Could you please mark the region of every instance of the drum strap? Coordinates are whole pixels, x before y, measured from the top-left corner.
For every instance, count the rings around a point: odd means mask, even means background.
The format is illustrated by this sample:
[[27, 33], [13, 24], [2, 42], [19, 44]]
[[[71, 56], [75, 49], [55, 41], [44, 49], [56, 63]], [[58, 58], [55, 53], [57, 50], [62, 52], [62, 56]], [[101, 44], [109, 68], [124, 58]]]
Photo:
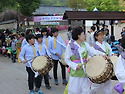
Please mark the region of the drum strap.
[[42, 47], [41, 49], [41, 44], [39, 44], [39, 48], [41, 52]]
[[48, 47], [48, 41], [46, 37], [45, 36], [46, 41], [47, 49]]
[[35, 45], [32, 45], [34, 53], [34, 57], [36, 57], [36, 52], [34, 46]]
[[54, 49], [56, 49], [56, 42], [57, 38], [55, 36], [54, 43]]

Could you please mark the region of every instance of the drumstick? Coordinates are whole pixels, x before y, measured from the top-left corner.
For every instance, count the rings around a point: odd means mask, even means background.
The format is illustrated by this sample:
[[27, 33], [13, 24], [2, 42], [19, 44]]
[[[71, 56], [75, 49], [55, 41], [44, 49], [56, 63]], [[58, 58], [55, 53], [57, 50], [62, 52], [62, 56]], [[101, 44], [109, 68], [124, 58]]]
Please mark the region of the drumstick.
[[37, 57], [34, 57], [28, 60], [25, 61], [27, 62]]
[[[106, 59], [107, 61], [112, 63], [111, 59]], [[81, 65], [81, 66], [86, 64], [87, 62], [86, 60], [86, 62]]]

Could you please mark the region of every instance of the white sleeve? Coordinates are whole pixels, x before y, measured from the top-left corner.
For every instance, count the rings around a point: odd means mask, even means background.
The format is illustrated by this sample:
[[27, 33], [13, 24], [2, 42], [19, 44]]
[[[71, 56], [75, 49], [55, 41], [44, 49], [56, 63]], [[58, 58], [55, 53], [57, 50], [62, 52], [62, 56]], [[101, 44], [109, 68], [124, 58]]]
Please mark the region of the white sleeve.
[[27, 42], [25, 38], [22, 42], [21, 49], [27, 44]]
[[95, 43], [94, 34], [92, 33], [90, 37], [91, 37], [91, 42], [94, 43]]
[[70, 58], [72, 55], [71, 49], [69, 43], [66, 48], [65, 55], [65, 61], [69, 66], [70, 67], [74, 70], [76, 70], [78, 64], [75, 63], [70, 60]]
[[19, 55], [19, 59], [22, 61], [26, 60], [24, 58], [25, 52], [25, 48], [24, 46], [21, 50], [21, 51]]
[[115, 74], [118, 79], [120, 83], [125, 83], [125, 68], [123, 64], [124, 62], [125, 64], [125, 60], [120, 56], [122, 55], [120, 55], [117, 63], [116, 70]]
[[86, 47], [87, 47], [88, 55], [91, 57], [95, 55], [105, 55], [105, 53], [103, 53], [100, 51], [96, 50], [87, 43], [85, 43]]

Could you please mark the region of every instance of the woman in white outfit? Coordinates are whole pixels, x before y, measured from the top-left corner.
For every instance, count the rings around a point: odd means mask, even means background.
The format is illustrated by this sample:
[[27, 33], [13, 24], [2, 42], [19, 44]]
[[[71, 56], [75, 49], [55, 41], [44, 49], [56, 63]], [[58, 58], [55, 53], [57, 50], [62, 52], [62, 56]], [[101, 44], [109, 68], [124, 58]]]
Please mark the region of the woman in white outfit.
[[[107, 56], [111, 56], [112, 54], [112, 50], [109, 44], [108, 43], [103, 41], [104, 39], [104, 34], [102, 30], [99, 30], [94, 33], [95, 42], [96, 40], [94, 47], [95, 49], [106, 54]], [[91, 90], [91, 94], [96, 94], [96, 92], [101, 91], [103, 91], [104, 94], [112, 94], [112, 90], [111, 79], [110, 80], [104, 83], [100, 84], [92, 83]]]
[[85, 41], [85, 35], [83, 31], [84, 30], [79, 27], [78, 27], [74, 29], [72, 33], [72, 39], [74, 39], [70, 41], [67, 46], [65, 54], [65, 59], [66, 63], [70, 66], [70, 75], [69, 79], [68, 94], [90, 94], [90, 86], [91, 82], [89, 80], [87, 76], [86, 78], [85, 68], [84, 66], [87, 59], [87, 55], [91, 56], [99, 54], [102, 55], [104, 55], [105, 58], [109, 58], [105, 55], [106, 54], [96, 50], [87, 43], [83, 41]]

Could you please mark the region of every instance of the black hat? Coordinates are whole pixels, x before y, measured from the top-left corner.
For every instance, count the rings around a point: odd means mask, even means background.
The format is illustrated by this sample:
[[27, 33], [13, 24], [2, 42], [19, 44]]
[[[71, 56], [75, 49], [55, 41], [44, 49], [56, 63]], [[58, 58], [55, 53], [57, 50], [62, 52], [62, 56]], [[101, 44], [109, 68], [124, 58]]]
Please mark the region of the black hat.
[[98, 33], [103, 33], [105, 31], [101, 30], [97, 30], [94, 34], [94, 36], [98, 36], [100, 34]]

